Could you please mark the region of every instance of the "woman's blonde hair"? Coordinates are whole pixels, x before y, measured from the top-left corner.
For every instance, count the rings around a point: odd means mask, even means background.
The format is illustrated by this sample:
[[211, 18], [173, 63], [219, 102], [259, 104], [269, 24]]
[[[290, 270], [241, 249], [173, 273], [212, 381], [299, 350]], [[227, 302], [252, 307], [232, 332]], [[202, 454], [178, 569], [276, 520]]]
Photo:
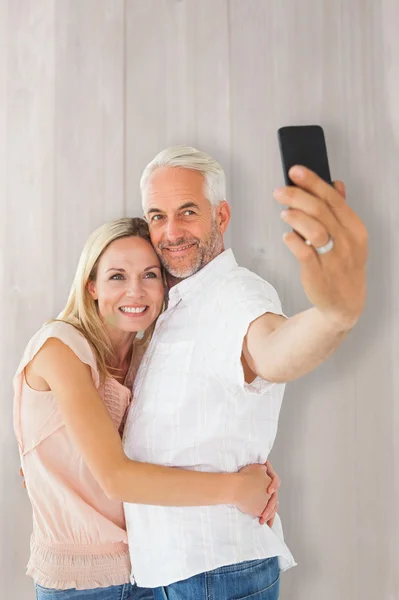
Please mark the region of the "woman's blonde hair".
[[[81, 332], [91, 345], [95, 353], [100, 374], [104, 377], [115, 376], [115, 371], [113, 367], [115, 355], [108, 333], [99, 315], [97, 301], [93, 299], [88, 290], [88, 282], [96, 280], [98, 264], [103, 253], [112, 242], [118, 239], [128, 237], [139, 237], [151, 243], [148, 226], [145, 220], [140, 218], [122, 218], [100, 226], [90, 235], [82, 251], [74, 279], [65, 308], [61, 311], [56, 320], [60, 320], [71, 324]], [[135, 339], [135, 344], [147, 344], [151, 336], [155, 325], [154, 322], [145, 332], [141, 340]]]

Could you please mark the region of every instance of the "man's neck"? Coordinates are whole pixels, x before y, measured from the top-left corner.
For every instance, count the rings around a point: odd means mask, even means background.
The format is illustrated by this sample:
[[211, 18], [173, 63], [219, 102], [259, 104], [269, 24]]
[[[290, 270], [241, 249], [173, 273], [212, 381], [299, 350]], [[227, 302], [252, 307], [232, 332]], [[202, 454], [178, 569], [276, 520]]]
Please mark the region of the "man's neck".
[[167, 285], [169, 290], [174, 286], [181, 282], [185, 278], [179, 278], [167, 273], [166, 276]]

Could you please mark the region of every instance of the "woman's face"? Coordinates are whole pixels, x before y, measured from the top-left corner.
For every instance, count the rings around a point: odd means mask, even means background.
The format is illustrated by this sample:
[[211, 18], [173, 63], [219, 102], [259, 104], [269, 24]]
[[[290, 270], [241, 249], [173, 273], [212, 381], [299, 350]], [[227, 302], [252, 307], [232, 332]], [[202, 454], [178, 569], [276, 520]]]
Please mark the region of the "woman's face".
[[140, 237], [125, 237], [114, 241], [106, 249], [100, 259], [98, 264], [96, 281], [88, 283], [88, 289], [93, 298], [98, 301], [99, 314], [107, 328], [120, 330], [126, 332], [136, 332], [144, 330], [156, 319], [161, 310], [164, 297], [164, 287], [159, 260], [151, 244]]

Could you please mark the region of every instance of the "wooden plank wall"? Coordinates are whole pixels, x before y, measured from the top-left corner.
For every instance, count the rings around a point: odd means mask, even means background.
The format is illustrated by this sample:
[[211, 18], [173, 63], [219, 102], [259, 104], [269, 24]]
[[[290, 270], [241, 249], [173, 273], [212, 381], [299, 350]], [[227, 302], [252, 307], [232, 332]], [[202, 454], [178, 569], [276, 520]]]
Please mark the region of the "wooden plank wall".
[[0, 597], [27, 600], [35, 595], [24, 573], [30, 532], [30, 507], [18, 475], [19, 464], [12, 429], [12, 398], [10, 381], [28, 337], [47, 319], [55, 315], [65, 302], [82, 245], [91, 230], [104, 221], [125, 215], [141, 215], [138, 181], [145, 164], [161, 149], [174, 143], [192, 144], [215, 155], [226, 169], [233, 220], [227, 240], [242, 263], [273, 283], [279, 292], [286, 312], [291, 315], [307, 307], [296, 263], [280, 240], [285, 229], [271, 190], [282, 182], [275, 130], [282, 125], [319, 122], [325, 127], [333, 176], [345, 180], [350, 204], [361, 214], [370, 231], [369, 294], [367, 307], [360, 323], [337, 354], [313, 374], [288, 386], [277, 441], [271, 457], [283, 480], [280, 505], [286, 538], [300, 565], [282, 576], [282, 600], [396, 600], [399, 596], [398, 558], [399, 554], [399, 425], [397, 360], [399, 347], [398, 208], [397, 168], [399, 139], [399, 4], [394, 0], [279, 0], [0, 0], [0, 209], [1, 375], [0, 468]]

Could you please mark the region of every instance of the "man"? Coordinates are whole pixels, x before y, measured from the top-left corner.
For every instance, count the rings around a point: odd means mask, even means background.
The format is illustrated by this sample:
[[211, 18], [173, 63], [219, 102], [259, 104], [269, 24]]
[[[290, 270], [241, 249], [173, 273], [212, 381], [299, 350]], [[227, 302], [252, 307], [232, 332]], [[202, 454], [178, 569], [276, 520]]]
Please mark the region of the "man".
[[[189, 147], [175, 147], [164, 150], [146, 167], [141, 182], [143, 209], [150, 228], [152, 242], [166, 270], [169, 289], [169, 306], [158, 320], [154, 335], [136, 378], [133, 403], [125, 432], [125, 451], [131, 459], [184, 468], [211, 471], [235, 471], [247, 463], [265, 462], [274, 442], [285, 383], [312, 371], [337, 349], [359, 318], [365, 302], [365, 268], [367, 257], [367, 231], [357, 215], [346, 204], [342, 182], [331, 187], [302, 166], [291, 169], [290, 176], [298, 187], [287, 187], [274, 191], [275, 200], [291, 208], [283, 211], [282, 218], [296, 230], [284, 235], [284, 242], [300, 262], [302, 285], [313, 307], [290, 318], [284, 317], [275, 288], [254, 274], [238, 266], [231, 250], [224, 250], [223, 236], [230, 220], [230, 209], [226, 201], [224, 173], [219, 164], [206, 154]], [[296, 564], [284, 541], [279, 516], [271, 528], [229, 506], [176, 508], [125, 504], [134, 577], [139, 585], [154, 588], [155, 598], [220, 600], [249, 597], [254, 600], [275, 600], [279, 593], [279, 572]]]

